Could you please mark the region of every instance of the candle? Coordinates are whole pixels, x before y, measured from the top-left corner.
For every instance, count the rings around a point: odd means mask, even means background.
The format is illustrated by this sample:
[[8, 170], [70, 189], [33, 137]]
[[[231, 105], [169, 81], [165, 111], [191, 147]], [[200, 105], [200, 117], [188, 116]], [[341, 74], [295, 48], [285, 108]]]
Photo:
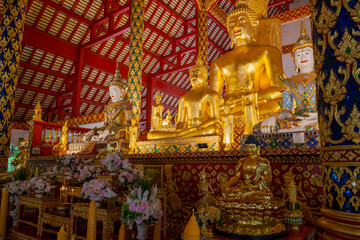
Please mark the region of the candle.
[[0, 238], [5, 239], [6, 227], [7, 210], [8, 206], [8, 189], [5, 187], [2, 192], [1, 202], [0, 221]]
[[87, 232], [87, 240], [96, 240], [96, 226], [97, 220], [96, 211], [97, 211], [94, 199], [92, 202], [91, 200], [90, 206], [88, 210], [88, 215]]
[[125, 240], [125, 227], [124, 223], [122, 223], [120, 229], [119, 228], [119, 233], [118, 240]]
[[71, 198], [71, 204], [73, 202], [74, 190], [75, 189], [72, 189]]
[[155, 224], [154, 229], [154, 235], [153, 240], [161, 240], [161, 234], [162, 222], [162, 218], [160, 218], [160, 220]]
[[60, 229], [60, 230], [57, 234], [57, 240], [66, 240], [66, 233], [63, 225]]

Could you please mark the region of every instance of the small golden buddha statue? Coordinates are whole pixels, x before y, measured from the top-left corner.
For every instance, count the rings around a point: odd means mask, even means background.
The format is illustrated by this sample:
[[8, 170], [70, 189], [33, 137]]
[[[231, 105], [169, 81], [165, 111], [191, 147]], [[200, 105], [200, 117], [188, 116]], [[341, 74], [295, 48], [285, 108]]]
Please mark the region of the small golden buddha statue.
[[268, 160], [259, 156], [260, 148], [260, 144], [258, 143], [253, 135], [249, 135], [249, 136], [245, 143], [245, 150], [248, 156], [239, 160], [235, 168], [235, 174], [227, 183], [222, 186], [222, 194], [225, 198], [230, 199], [245, 200], [268, 199], [272, 198], [272, 194], [269, 187], [272, 177], [271, 172], [271, 168]]
[[260, 146], [253, 135], [249, 135], [245, 143], [245, 149], [247, 157], [240, 159], [237, 164], [235, 170], [235, 175], [226, 183], [221, 186], [222, 195], [219, 199], [220, 208], [225, 212], [223, 225], [219, 227], [220, 232], [234, 234], [234, 235], [261, 236], [267, 235], [280, 234], [286, 231], [285, 225], [281, 222], [277, 220], [279, 216], [278, 210], [284, 205], [282, 201], [274, 199], [269, 187], [272, 177], [270, 164], [268, 160], [259, 156]]
[[282, 57], [281, 52], [277, 47], [270, 45], [255, 45], [255, 38], [257, 34], [259, 22], [258, 18], [255, 12], [247, 6], [247, 1], [240, 1], [233, 12], [228, 15], [227, 20], [227, 26], [230, 37], [234, 45], [234, 49], [223, 55], [212, 62], [210, 73], [210, 88], [222, 94], [225, 82], [225, 89], [224, 102], [231, 106], [232, 114], [243, 119], [245, 126], [245, 134], [252, 134], [252, 127], [258, 122], [258, 118], [271, 113], [280, 110], [279, 102], [281, 102], [281, 84], [277, 80], [276, 75], [283, 75], [282, 66]]
[[151, 126], [153, 131], [155, 131], [159, 130], [162, 125], [163, 121], [163, 106], [161, 103], [162, 95], [161, 97], [161, 92], [159, 91], [155, 98], [156, 104], [152, 106], [152, 111]]
[[65, 123], [62, 128], [61, 133], [60, 139], [59, 143], [58, 143], [54, 146], [52, 150], [55, 152], [64, 151], [66, 151], [68, 148], [68, 131], [69, 129], [68, 124], [68, 120], [66, 120]]
[[176, 132], [154, 131], [149, 132], [148, 139], [176, 138], [177, 137], [182, 138], [211, 135], [219, 135], [220, 131], [219, 120], [219, 106], [220, 96], [216, 91], [212, 90], [207, 87], [207, 67], [198, 64], [190, 70], [190, 79], [192, 86], [191, 90], [180, 98], [179, 103], [177, 121]]
[[[109, 87], [109, 93], [111, 98], [111, 102], [105, 106], [104, 115], [104, 124], [102, 127], [92, 130], [87, 133], [87, 140], [94, 141], [105, 141], [111, 138], [124, 139], [126, 138], [126, 128], [131, 125], [131, 120], [135, 117], [132, 110], [133, 104], [128, 99], [128, 86], [125, 82], [121, 77], [119, 69], [117, 64], [114, 78]], [[99, 135], [95, 134], [96, 131]]]
[[162, 126], [163, 126], [167, 127], [172, 125], [172, 116], [170, 110], [167, 110], [167, 114], [165, 119], [162, 124]]

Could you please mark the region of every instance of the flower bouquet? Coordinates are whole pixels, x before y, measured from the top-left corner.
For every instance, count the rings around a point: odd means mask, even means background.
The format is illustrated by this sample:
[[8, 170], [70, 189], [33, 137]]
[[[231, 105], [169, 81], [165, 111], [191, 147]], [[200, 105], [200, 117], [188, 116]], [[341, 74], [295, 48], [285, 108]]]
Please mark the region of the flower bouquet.
[[135, 223], [137, 224], [138, 234], [137, 239], [146, 239], [147, 234], [146, 230], [149, 225], [156, 222], [161, 218], [163, 214], [160, 201], [157, 197], [157, 187], [152, 185], [147, 179], [140, 179], [135, 186], [127, 197], [127, 201], [122, 207], [122, 213], [121, 220], [127, 225], [131, 227]]
[[212, 206], [202, 206], [196, 211], [195, 215], [199, 226], [206, 229], [205, 234], [206, 237], [210, 237], [214, 236], [212, 231], [215, 225], [220, 225], [222, 219], [221, 215], [221, 211], [217, 208]]
[[28, 180], [23, 181], [17, 180], [18, 181], [13, 181], [6, 184], [6, 186], [8, 189], [10, 195], [15, 195], [19, 196], [27, 193], [30, 191], [30, 187], [29, 182]]
[[80, 166], [78, 165], [82, 165], [80, 158], [78, 156], [71, 154], [65, 154], [67, 155], [62, 155], [57, 161], [57, 171], [62, 173], [69, 172], [73, 172]]
[[102, 179], [95, 179], [84, 183], [81, 192], [81, 196], [86, 199], [94, 200], [96, 202], [98, 207], [100, 203], [105, 198], [112, 198], [117, 196], [117, 194], [116, 193], [112, 191], [110, 183]]
[[113, 154], [108, 154], [105, 158], [101, 160], [102, 166], [110, 172], [110, 174], [116, 175], [116, 173], [115, 172], [120, 169], [126, 170], [130, 170], [131, 168], [131, 166], [128, 160], [126, 159], [122, 159], [122, 157], [117, 153], [111, 153]]
[[74, 172], [65, 173], [65, 175], [70, 176], [70, 178], [74, 179], [79, 183], [84, 183], [91, 180], [95, 179], [96, 174], [100, 174], [101, 173], [101, 169], [94, 166], [89, 165], [85, 165], [85, 166], [77, 168]]
[[29, 189], [36, 193], [35, 197], [38, 198], [42, 198], [44, 193], [48, 193], [50, 192], [52, 187], [49, 181], [46, 179], [42, 177], [34, 177], [29, 180]]
[[130, 186], [135, 183], [137, 178], [140, 177], [144, 177], [144, 176], [143, 172], [135, 168], [131, 168], [130, 170], [124, 171], [120, 171], [119, 176], [119, 181], [120, 185]]

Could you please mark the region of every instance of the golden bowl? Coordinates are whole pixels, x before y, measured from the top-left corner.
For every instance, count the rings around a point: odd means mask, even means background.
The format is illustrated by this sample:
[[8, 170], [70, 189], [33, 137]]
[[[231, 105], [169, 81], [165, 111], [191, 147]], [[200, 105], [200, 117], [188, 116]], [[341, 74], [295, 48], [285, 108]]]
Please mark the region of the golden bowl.
[[68, 212], [70, 209], [70, 203], [60, 203], [62, 204], [58, 204], [56, 207], [56, 210], [62, 212]]

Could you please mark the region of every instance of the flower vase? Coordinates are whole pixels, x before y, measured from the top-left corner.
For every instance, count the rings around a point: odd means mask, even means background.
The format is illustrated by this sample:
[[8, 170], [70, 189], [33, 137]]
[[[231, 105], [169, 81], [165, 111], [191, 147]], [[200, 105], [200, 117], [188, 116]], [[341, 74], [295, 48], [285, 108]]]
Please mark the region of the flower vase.
[[207, 230], [205, 234], [205, 237], [210, 238], [212, 238], [214, 235], [213, 231], [214, 227], [214, 225], [212, 224], [210, 224], [206, 226], [207, 229], [205, 230]]
[[148, 236], [147, 235], [148, 228], [149, 226], [148, 224], [142, 223], [143, 224], [139, 224], [135, 225], [137, 226], [137, 239], [142, 240], [146, 240]]

